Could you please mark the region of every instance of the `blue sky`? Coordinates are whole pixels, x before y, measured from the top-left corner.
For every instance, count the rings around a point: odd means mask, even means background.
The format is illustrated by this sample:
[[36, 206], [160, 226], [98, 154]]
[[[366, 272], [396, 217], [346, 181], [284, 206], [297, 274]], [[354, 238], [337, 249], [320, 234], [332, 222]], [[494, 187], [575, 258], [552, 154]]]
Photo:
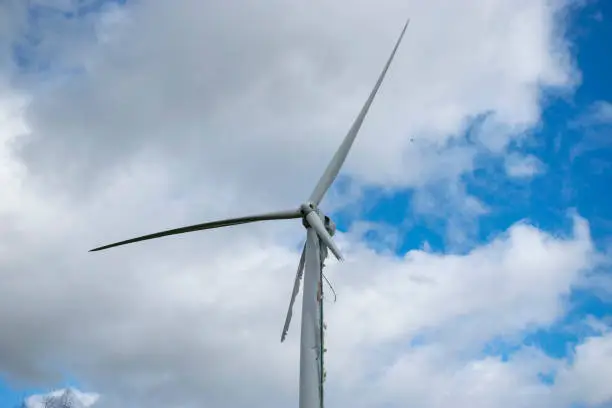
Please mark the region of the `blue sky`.
[[[413, 206], [415, 193], [411, 190], [388, 193], [373, 189], [367, 193], [379, 199], [376, 203], [362, 212], [361, 219], [397, 227], [404, 233], [395, 249], [400, 254], [411, 248], [420, 248], [425, 240], [433, 251], [463, 253], [499, 234], [518, 221], [525, 220], [548, 232], [564, 235], [571, 229], [570, 212], [575, 210], [589, 221], [593, 238], [600, 251], [609, 250], [612, 225], [612, 193], [609, 189], [612, 163], [612, 142], [607, 141], [612, 132], [612, 124], [595, 123], [591, 113], [600, 101], [612, 101], [612, 55], [609, 51], [609, 41], [612, 37], [612, 2], [592, 1], [572, 15], [568, 34], [582, 79], [580, 85], [571, 95], [547, 95], [544, 102], [542, 122], [527, 143], [512, 147], [516, 152], [536, 156], [544, 166], [544, 171], [532, 178], [512, 179], [506, 176], [504, 169], [504, 157], [483, 157], [476, 171], [461, 178], [466, 193], [479, 199], [490, 211], [471, 220], [462, 220], [458, 226], [466, 232], [460, 246], [451, 233], [458, 220], [448, 216], [448, 209], [441, 208], [440, 214], [424, 214]], [[583, 323], [586, 316], [604, 318], [612, 314], [612, 304], [589, 289], [580, 288], [573, 291], [568, 300], [568, 313], [551, 327], [524, 333], [524, 338], [516, 343], [508, 343], [507, 339], [491, 342], [482, 352], [486, 354], [507, 357], [522, 344], [534, 345], [555, 358], [571, 356], [572, 347], [594, 331]], [[37, 16], [46, 10], [32, 11], [30, 23], [33, 28], [25, 40], [14, 47], [15, 62], [22, 71], [56, 75], [56, 67], [42, 55], [35, 55], [30, 48], [36, 41]], [[49, 391], [32, 385], [24, 386], [3, 382], [0, 372], [0, 407], [11, 407], [32, 393]], [[353, 220], [341, 213], [335, 216], [341, 230], [347, 230]], [[100, 8], [104, 1], [90, 3], [79, 18]], [[77, 384], [73, 380], [56, 384], [54, 388]], [[373, 242], [378, 238], [373, 233], [368, 239]], [[76, 18], [72, 14], [61, 18]], [[553, 376], [545, 380], [555, 381]]]

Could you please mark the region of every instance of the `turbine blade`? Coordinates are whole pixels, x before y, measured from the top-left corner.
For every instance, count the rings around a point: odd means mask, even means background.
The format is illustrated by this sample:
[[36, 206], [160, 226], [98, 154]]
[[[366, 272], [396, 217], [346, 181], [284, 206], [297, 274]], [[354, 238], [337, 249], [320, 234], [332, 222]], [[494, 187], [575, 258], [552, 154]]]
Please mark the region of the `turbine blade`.
[[309, 201], [318, 205], [337, 176], [352, 146], [357, 134], [383, 80], [401, 42], [410, 20], [407, 20], [391, 54], [378, 79], [368, 98], [344, 139], [342, 143], [336, 152], [311, 195]]
[[303, 275], [305, 260], [306, 244], [305, 244], [302, 252], [297, 271], [294, 283], [292, 294], [289, 305], [285, 321], [281, 338], [281, 344], [285, 340], [290, 324], [292, 316], [292, 309], [296, 299], [297, 294], [299, 293], [300, 283]]
[[312, 211], [305, 217], [308, 223], [316, 232], [319, 237], [323, 242], [331, 251], [338, 260], [342, 262], [343, 257], [339, 249], [336, 245], [331, 236], [326, 229], [322, 221], [316, 212]]
[[291, 210], [264, 214], [228, 219], [199, 224], [173, 229], [163, 231], [134, 238], [127, 240], [103, 246], [91, 250], [88, 252], [98, 251], [118, 246], [146, 240], [158, 238], [166, 236], [179, 234], [203, 230], [230, 226], [261, 221], [289, 219], [294, 219], [303, 217], [299, 209]]

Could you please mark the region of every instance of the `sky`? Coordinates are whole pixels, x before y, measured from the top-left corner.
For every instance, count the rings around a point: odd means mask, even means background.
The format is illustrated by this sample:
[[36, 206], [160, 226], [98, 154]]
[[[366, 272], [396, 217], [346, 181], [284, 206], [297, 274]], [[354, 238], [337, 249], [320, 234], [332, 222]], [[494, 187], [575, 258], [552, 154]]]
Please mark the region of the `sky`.
[[407, 17], [411, 18], [409, 29], [337, 182], [321, 205], [340, 227], [335, 237], [347, 261], [329, 260], [326, 272], [338, 296], [327, 301], [327, 405], [363, 408], [440, 407], [612, 407], [612, 353], [611, 196], [607, 189], [612, 158], [612, 59], [607, 44], [612, 35], [612, 4], [602, 0], [398, 0], [325, 2], [156, 0], [125, 1], [9, 0], [0, 2], [0, 380], [0, 406], [12, 407], [29, 395], [69, 386], [101, 395], [97, 407], [278, 407], [297, 404], [299, 319], [294, 319], [285, 344], [279, 341], [303, 238], [300, 221], [261, 223], [157, 240], [90, 254], [93, 247], [155, 231], [227, 217], [293, 208], [308, 196], [368, 95]]

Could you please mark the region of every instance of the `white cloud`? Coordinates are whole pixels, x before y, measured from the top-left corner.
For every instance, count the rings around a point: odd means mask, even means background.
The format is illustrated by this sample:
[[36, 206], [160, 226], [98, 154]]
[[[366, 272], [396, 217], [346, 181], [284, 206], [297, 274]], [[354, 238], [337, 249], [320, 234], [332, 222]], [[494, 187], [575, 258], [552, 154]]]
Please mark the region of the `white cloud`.
[[27, 15], [23, 6], [23, 2], [16, 0], [5, 1], [0, 4], [0, 70], [5, 71], [10, 70], [12, 65], [11, 56], [11, 46], [13, 41], [22, 33], [27, 20]]
[[597, 406], [612, 401], [612, 392], [609, 386], [609, 382], [612, 377], [612, 369], [610, 365], [612, 358], [612, 334], [608, 330], [600, 336], [591, 338], [576, 347], [573, 363], [561, 369], [558, 375], [557, 389], [570, 400], [586, 403], [590, 406]]
[[477, 232], [478, 218], [490, 212], [489, 208], [477, 198], [467, 192], [464, 184], [457, 182], [439, 183], [417, 190], [412, 201], [412, 207], [423, 219], [434, 223], [442, 221], [446, 224], [446, 240], [449, 245], [455, 248], [471, 248], [474, 244], [474, 237]]
[[[79, 54], [89, 74], [47, 95], [41, 95], [28, 109], [33, 133], [23, 155], [33, 170], [44, 172], [57, 166], [59, 158], [72, 153], [80, 174], [91, 182], [99, 178], [96, 166], [118, 160], [145, 146], [181, 155], [201, 173], [230, 172], [229, 177], [244, 179], [244, 173], [284, 183], [297, 177], [310, 186], [353, 119], [375, 79], [407, 14], [413, 19], [402, 48], [350, 158], [345, 170], [367, 181], [387, 184], [418, 185], [441, 178], [453, 177], [472, 167], [472, 148], [442, 148], [450, 139], [462, 134], [470, 116], [492, 111], [490, 122], [506, 130], [498, 132], [496, 145], [502, 146], [539, 120], [539, 86], [572, 86], [575, 78], [567, 49], [557, 35], [562, 30], [560, 2], [494, 0], [485, 7], [477, 1], [456, 6], [443, 0], [425, 5], [386, 0], [373, 9], [362, 2], [309, 3], [307, 7], [273, 1], [244, 4], [233, 9], [216, 3], [151, 1], [130, 6], [131, 12], [111, 41], [105, 30], [98, 31], [104, 42]], [[249, 158], [231, 148], [242, 146]], [[231, 161], [232, 169], [222, 167]]]
[[88, 408], [94, 406], [99, 400], [100, 395], [93, 393], [85, 393], [73, 388], [56, 390], [46, 394], [33, 395], [27, 398], [24, 402], [25, 408], [46, 408], [56, 406], [61, 408], [66, 407], [70, 408], [76, 406], [84, 408]]
[[582, 123], [586, 125], [601, 124], [612, 124], [612, 103], [610, 102], [601, 100], [594, 103], [591, 107], [589, 111], [582, 120]]
[[[433, 347], [428, 350], [407, 355], [399, 361], [389, 370], [387, 388], [398, 400], [409, 401], [415, 406], [440, 407], [458, 406], [489, 407], [503, 406], [526, 407], [552, 407], [553, 396], [548, 387], [538, 382], [537, 375], [538, 371], [554, 364], [549, 358], [533, 350], [525, 350], [513, 356], [509, 362], [502, 362], [499, 358], [489, 357], [477, 359], [461, 364], [449, 364], [443, 350]], [[424, 376], [428, 381], [423, 381]]]
[[[89, 241], [97, 244], [100, 236], [124, 236], [159, 218], [165, 205], [171, 211], [173, 194], [154, 165], [140, 165], [128, 176], [120, 178], [88, 204], [24, 197], [21, 205], [31, 210], [11, 213], [19, 231], [4, 231], [3, 240], [1, 306], [0, 320], [5, 334], [0, 342], [3, 368], [16, 375], [46, 374], [57, 363], [112, 398], [119, 394], [125, 404], [137, 401], [166, 406], [171, 402], [198, 405], [224, 402], [227, 407], [263, 401], [270, 407], [294, 401], [297, 381], [297, 321], [291, 331], [288, 343], [281, 345], [278, 338], [298, 254], [272, 233], [284, 227], [254, 226], [161, 241], [100, 254], [85, 254]], [[494, 371], [501, 373], [480, 386], [494, 407], [517, 386], [540, 389], [535, 378], [540, 365], [524, 367], [523, 360], [509, 365], [478, 357], [480, 347], [493, 336], [511, 336], [531, 326], [550, 324], [563, 313], [562, 297], [590, 264], [591, 245], [586, 223], [577, 218], [574, 236], [564, 240], [547, 235], [531, 227], [518, 225], [506, 236], [463, 257], [412, 251], [403, 259], [373, 253], [350, 236], [338, 236], [350, 262], [330, 267], [329, 274], [339, 293], [339, 303], [328, 307], [329, 335], [329, 397], [345, 404], [357, 396], [363, 403], [420, 401], [423, 406], [436, 406], [434, 385], [452, 377], [458, 382], [443, 401], [458, 399], [468, 405], [476, 403], [461, 381], [477, 386]], [[411, 378], [404, 368], [404, 361], [420, 362], [421, 385], [411, 382], [411, 388], [399, 387]], [[407, 344], [418, 335], [426, 335], [428, 347], [410, 349]], [[374, 377], [378, 392], [369, 391], [363, 380]], [[103, 213], [130, 214], [112, 223]], [[299, 230], [296, 225], [288, 236], [293, 243]]]
[[[612, 124], [612, 103], [605, 101], [597, 101], [590, 106], [579, 118], [570, 123], [570, 127], [581, 130], [581, 140], [572, 147], [570, 154], [570, 159], [574, 160], [579, 157], [587, 155], [595, 151], [601, 151], [604, 149], [609, 149], [611, 145], [610, 139], [607, 134], [606, 127]], [[594, 160], [594, 165], [593, 171], [596, 171], [595, 166], [599, 167], [599, 172], [607, 170], [607, 162], [601, 161], [598, 165]]]
[[571, 128], [578, 128], [582, 130], [602, 126], [608, 125], [612, 123], [612, 103], [604, 100], [594, 101], [577, 119], [569, 123]]
[[[90, 255], [86, 250], [99, 244], [168, 227], [224, 216], [296, 205], [309, 192], [366, 96], [408, 11], [413, 19], [403, 47], [347, 164], [347, 175], [387, 188], [399, 185], [424, 186], [451, 179], [473, 167], [474, 147], [445, 145], [465, 130], [470, 116], [493, 110], [495, 123], [507, 129], [491, 146], [504, 146], [520, 130], [539, 121], [539, 85], [570, 86], [575, 78], [564, 45], [558, 40], [560, 3], [547, 1], [429, 2], [380, 1], [375, 9], [365, 2], [246, 2], [230, 7], [226, 2], [158, 1], [136, 3], [108, 18], [114, 29], [90, 18], [99, 42], [73, 50], [57, 35], [48, 47], [85, 65], [85, 74], [42, 88], [20, 81], [25, 102], [14, 101], [6, 91], [2, 109], [0, 161], [0, 327], [0, 370], [16, 377], [51, 382], [67, 371], [120, 406], [281, 406], [295, 403], [298, 369], [297, 318], [285, 344], [278, 343], [297, 261], [302, 230], [299, 222], [254, 225], [167, 239]], [[337, 236], [350, 262], [329, 268], [340, 299], [326, 310], [329, 321], [329, 405], [370, 405], [387, 402], [392, 406], [505, 406], [518, 392], [518, 405], [543, 406], [559, 394], [537, 382], [537, 372], [553, 364], [536, 351], [524, 350], [507, 363], [481, 356], [482, 345], [497, 336], [514, 337], [533, 327], [550, 325], [564, 313], [563, 297], [594, 263], [587, 223], [575, 217], [574, 236], [559, 238], [520, 223], [506, 234], [461, 256], [412, 251], [400, 258], [368, 249], [356, 232]], [[476, 199], [460, 209], [472, 217], [487, 210]], [[451, 197], [460, 198], [461, 187], [452, 187]], [[411, 342], [423, 338], [422, 347], [410, 347]], [[440, 384], [449, 384], [446, 394], [440, 394]]]
[[532, 155], [523, 155], [516, 153], [505, 156], [505, 166], [507, 175], [514, 178], [529, 178], [541, 173], [544, 169], [544, 164], [536, 157]]

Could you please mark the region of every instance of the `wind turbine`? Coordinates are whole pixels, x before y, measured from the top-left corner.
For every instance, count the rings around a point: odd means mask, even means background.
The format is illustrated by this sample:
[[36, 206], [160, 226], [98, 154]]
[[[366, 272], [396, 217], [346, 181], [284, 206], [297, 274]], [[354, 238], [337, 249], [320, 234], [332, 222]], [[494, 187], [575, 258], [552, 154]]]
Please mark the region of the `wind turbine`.
[[301, 219], [307, 233], [306, 241], [301, 255], [288, 310], [281, 337], [281, 343], [285, 339], [291, 320], [293, 307], [303, 276], [304, 280], [300, 350], [299, 408], [322, 408], [324, 375], [323, 356], [324, 351], [323, 340], [324, 325], [322, 315], [323, 306], [322, 299], [322, 273], [328, 248], [339, 261], [343, 260], [340, 250], [331, 237], [335, 234], [335, 223], [319, 209], [319, 204], [339, 173], [359, 130], [394, 57], [409, 23], [408, 19], [373, 89], [342, 143], [330, 162], [308, 200], [296, 209], [222, 220], [198, 224], [159, 232], [95, 248], [89, 251], [98, 251], [122, 245], [166, 236], [268, 220]]

